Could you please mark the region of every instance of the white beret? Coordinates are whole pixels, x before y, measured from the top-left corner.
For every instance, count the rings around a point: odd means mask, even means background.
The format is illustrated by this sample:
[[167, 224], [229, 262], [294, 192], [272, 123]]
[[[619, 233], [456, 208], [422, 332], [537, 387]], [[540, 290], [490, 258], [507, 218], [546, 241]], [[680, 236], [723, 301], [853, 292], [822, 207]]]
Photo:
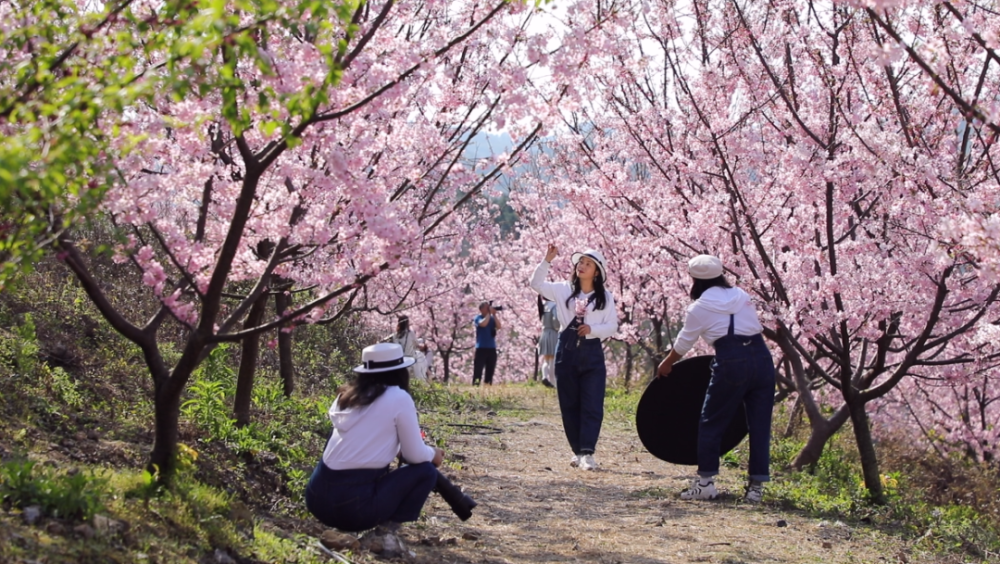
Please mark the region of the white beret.
[[690, 275], [694, 278], [708, 280], [716, 278], [723, 274], [723, 266], [721, 260], [715, 256], [707, 255], [698, 255], [688, 261], [688, 270]]

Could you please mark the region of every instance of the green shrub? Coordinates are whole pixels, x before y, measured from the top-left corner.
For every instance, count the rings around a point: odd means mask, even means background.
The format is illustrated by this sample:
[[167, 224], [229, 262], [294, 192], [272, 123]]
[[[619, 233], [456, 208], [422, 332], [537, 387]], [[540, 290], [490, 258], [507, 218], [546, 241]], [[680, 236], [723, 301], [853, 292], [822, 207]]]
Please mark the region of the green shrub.
[[103, 508], [103, 499], [107, 493], [107, 479], [98, 476], [93, 472], [58, 473], [52, 470], [39, 466], [32, 460], [14, 460], [0, 464], [0, 497], [3, 501], [21, 509], [38, 505], [44, 513], [57, 518], [87, 520]]

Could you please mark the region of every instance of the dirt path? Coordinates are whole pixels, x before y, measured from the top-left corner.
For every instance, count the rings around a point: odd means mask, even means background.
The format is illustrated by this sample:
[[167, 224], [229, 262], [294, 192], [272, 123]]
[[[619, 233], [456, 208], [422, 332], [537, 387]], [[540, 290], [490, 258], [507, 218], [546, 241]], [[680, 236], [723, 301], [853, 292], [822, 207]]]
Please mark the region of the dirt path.
[[471, 520], [461, 523], [437, 496], [432, 495], [425, 520], [411, 525], [405, 533], [420, 563], [479, 564], [569, 562], [656, 564], [693, 563], [743, 564], [773, 562], [798, 563], [941, 563], [942, 557], [915, 555], [902, 541], [864, 526], [857, 527], [805, 517], [766, 504], [754, 507], [739, 502], [741, 478], [736, 470], [724, 470], [719, 484], [731, 494], [712, 502], [687, 502], [676, 499], [694, 469], [663, 463], [645, 452], [626, 416], [612, 417], [605, 421], [596, 456], [601, 468], [590, 473], [568, 466], [570, 456], [559, 419], [555, 394], [550, 390], [525, 388], [507, 392], [499, 386], [486, 393], [516, 394], [526, 410], [494, 417], [490, 424], [503, 431], [495, 434], [462, 434], [449, 438], [449, 445], [465, 468], [449, 472], [480, 504]]

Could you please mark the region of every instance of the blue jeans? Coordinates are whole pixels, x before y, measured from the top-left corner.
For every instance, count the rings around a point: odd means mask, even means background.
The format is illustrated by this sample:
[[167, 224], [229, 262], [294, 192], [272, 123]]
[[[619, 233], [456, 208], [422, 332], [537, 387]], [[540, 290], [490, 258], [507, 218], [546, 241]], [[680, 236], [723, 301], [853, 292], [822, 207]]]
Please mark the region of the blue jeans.
[[366, 530], [386, 522], [406, 522], [418, 520], [421, 510], [436, 482], [438, 470], [429, 462], [409, 465], [390, 472], [388, 468], [371, 469], [331, 470], [321, 460], [310, 479], [305, 494], [306, 507], [320, 521], [328, 527], [354, 532]]
[[771, 424], [775, 384], [775, 371], [772, 357], [760, 334], [752, 336], [727, 335], [714, 342], [716, 355], [712, 365], [712, 375], [704, 402], [699, 423], [698, 452], [698, 476], [711, 477], [719, 474], [719, 462], [722, 437], [741, 403], [745, 406], [750, 444], [749, 469], [748, 473], [751, 480], [764, 482], [769, 480], [769, 457]]
[[575, 329], [567, 329], [560, 334], [555, 357], [555, 373], [558, 384], [557, 391], [565, 434], [573, 452], [578, 455], [594, 454], [603, 419], [603, 408], [607, 375], [604, 355], [600, 339], [578, 339]]

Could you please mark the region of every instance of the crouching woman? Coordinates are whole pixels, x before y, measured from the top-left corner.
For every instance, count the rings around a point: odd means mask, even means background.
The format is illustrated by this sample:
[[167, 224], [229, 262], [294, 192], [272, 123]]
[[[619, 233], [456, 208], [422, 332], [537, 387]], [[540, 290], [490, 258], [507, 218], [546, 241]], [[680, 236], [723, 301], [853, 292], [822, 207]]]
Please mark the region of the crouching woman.
[[[430, 493], [436, 486], [444, 453], [441, 449], [426, 445], [422, 438], [414, 402], [409, 393], [409, 367], [415, 363], [413, 358], [404, 356], [402, 347], [393, 343], [382, 343], [364, 348], [362, 356], [363, 364], [354, 368], [357, 379], [341, 388], [328, 413], [334, 427], [323, 455], [306, 488], [305, 497], [307, 508], [316, 518], [329, 527], [354, 532], [376, 528], [375, 535], [387, 537], [382, 542], [388, 550], [395, 543], [401, 551], [403, 546], [396, 535], [400, 523], [416, 521]], [[388, 467], [399, 454], [408, 464], [391, 471]]]

